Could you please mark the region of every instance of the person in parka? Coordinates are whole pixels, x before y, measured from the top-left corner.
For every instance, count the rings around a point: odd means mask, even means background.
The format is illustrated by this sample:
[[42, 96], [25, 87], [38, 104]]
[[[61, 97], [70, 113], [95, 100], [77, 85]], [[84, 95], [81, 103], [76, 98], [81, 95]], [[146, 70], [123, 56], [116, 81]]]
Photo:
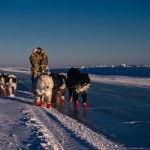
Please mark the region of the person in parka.
[[30, 62], [32, 66], [31, 68], [32, 76], [32, 82], [33, 84], [33, 80], [38, 76], [39, 72], [40, 72], [39, 67], [41, 67], [41, 66], [46, 68], [48, 64], [48, 58], [44, 50], [40, 47], [36, 47], [32, 52], [31, 56], [29, 58]]

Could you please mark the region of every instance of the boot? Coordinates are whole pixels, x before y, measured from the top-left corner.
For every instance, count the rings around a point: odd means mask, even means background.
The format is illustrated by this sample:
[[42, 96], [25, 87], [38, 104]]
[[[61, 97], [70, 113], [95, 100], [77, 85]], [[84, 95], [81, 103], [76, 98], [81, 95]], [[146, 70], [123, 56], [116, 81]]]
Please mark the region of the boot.
[[47, 103], [46, 108], [50, 108], [51, 104], [52, 103]]
[[70, 104], [72, 101], [72, 97], [70, 97], [69, 100]]
[[79, 102], [77, 101], [74, 102], [74, 107], [77, 108], [79, 107]]
[[87, 103], [85, 101], [83, 104], [83, 109], [87, 109]]
[[8, 95], [6, 91], [4, 90], [3, 94], [5, 95], [3, 96], [7, 96]]
[[45, 106], [45, 102], [43, 101], [41, 101], [41, 106]]
[[61, 103], [64, 103], [65, 101], [65, 100], [64, 96], [61, 96]]
[[37, 106], [41, 106], [41, 102], [35, 102], [36, 107]]

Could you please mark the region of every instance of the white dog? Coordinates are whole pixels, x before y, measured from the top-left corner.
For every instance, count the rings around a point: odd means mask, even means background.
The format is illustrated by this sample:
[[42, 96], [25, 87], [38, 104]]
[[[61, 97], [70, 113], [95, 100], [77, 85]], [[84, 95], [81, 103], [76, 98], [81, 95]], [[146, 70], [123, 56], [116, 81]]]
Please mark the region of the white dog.
[[35, 104], [38, 106], [45, 105], [44, 99], [48, 100], [47, 101], [47, 103], [46, 107], [49, 108], [50, 108], [51, 104], [51, 100], [53, 87], [54, 85], [52, 77], [48, 74], [42, 74], [40, 75], [35, 79], [34, 84], [34, 88], [35, 100]]
[[12, 97], [16, 95], [17, 89], [17, 84], [18, 80], [16, 76], [12, 74], [9, 74], [7, 77], [6, 88], [7, 86], [8, 96], [12, 96]]

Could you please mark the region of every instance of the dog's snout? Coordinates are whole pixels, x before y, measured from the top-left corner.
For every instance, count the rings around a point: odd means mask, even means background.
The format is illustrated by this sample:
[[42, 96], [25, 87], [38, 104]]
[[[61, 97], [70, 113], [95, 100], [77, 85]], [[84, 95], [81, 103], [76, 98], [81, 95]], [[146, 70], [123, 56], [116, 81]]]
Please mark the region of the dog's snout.
[[47, 90], [49, 87], [50, 86], [47, 86]]

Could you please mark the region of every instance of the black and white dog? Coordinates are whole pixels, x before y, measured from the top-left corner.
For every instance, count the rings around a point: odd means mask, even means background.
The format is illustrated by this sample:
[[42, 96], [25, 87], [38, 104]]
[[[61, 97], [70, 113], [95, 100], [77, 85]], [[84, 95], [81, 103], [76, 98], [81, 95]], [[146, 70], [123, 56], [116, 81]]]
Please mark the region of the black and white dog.
[[52, 76], [53, 82], [54, 80], [53, 95], [53, 101], [57, 101], [57, 100], [60, 95], [60, 99], [63, 104], [65, 101], [65, 97], [66, 83], [66, 75], [65, 75], [61, 72], [53, 72], [55, 73], [51, 73], [50, 76]]
[[69, 91], [69, 101], [72, 102], [72, 96], [73, 94], [74, 106], [77, 107], [79, 106], [78, 99], [79, 94], [81, 93], [83, 101], [83, 108], [86, 109], [87, 107], [87, 92], [90, 86], [90, 79], [88, 75], [89, 74], [80, 73], [80, 71], [79, 70], [75, 68], [71, 68], [71, 70], [70, 68], [67, 74], [67, 79], [66, 84]]
[[15, 75], [11, 74], [7, 75], [7, 80], [6, 85], [8, 93], [8, 96], [12, 96], [12, 97], [16, 95], [17, 91], [17, 85], [18, 79]]

